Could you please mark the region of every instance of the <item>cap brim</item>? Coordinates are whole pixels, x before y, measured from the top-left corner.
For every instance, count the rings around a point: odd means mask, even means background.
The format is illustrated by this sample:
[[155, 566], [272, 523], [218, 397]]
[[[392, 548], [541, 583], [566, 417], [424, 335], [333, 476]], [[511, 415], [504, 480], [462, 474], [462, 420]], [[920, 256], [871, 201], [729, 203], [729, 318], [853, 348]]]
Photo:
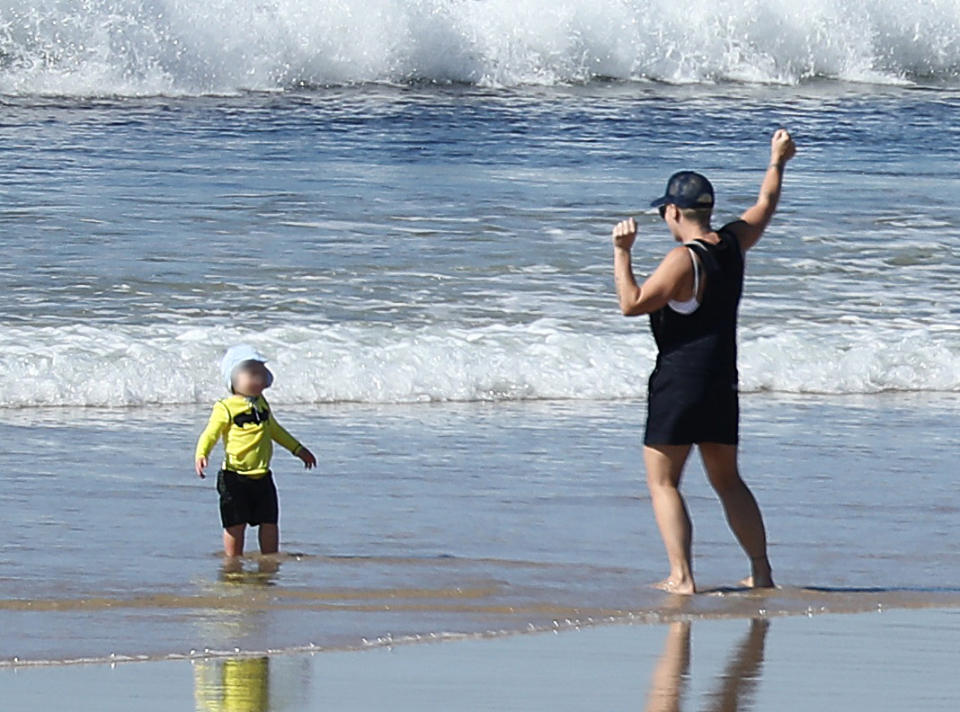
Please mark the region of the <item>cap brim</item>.
[[671, 202], [670, 196], [663, 196], [655, 200], [650, 203], [650, 207], [660, 207], [667, 204]]

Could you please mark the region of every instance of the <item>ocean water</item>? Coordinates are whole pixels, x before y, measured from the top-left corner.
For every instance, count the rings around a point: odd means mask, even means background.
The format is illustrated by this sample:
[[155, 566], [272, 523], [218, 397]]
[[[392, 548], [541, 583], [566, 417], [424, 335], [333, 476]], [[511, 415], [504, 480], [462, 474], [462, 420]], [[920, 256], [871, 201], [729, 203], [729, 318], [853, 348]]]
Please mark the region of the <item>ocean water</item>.
[[[399, 639], [549, 628], [586, 620], [675, 616], [670, 603], [644, 586], [662, 574], [663, 556], [646, 500], [640, 461], [645, 389], [655, 350], [644, 321], [620, 317], [613, 292], [609, 231], [614, 221], [631, 214], [641, 223], [634, 268], [647, 274], [672, 244], [656, 214], [645, 207], [675, 169], [701, 169], [718, 188], [718, 220], [733, 219], [755, 199], [775, 127], [790, 127], [799, 145], [776, 220], [750, 258], [740, 331], [744, 469], [767, 515], [777, 576], [786, 587], [770, 600], [718, 594], [686, 605], [689, 616], [844, 610], [958, 600], [955, 429], [960, 393], [958, 142], [960, 94], [957, 3], [821, 2], [800, 9], [788, 4], [611, 4], [519, 2], [207, 3], [66, 1], [0, 4], [0, 438], [0, 498], [11, 535], [0, 546], [0, 660], [47, 660], [344, 646]], [[215, 492], [190, 474], [193, 444], [213, 401], [223, 394], [216, 364], [224, 348], [242, 339], [265, 351], [278, 380], [268, 394], [282, 421], [320, 456], [319, 471], [305, 474], [281, 452], [276, 456], [286, 557], [279, 565], [250, 558], [243, 573], [221, 571]], [[740, 578], [744, 564], [694, 463], [688, 481], [702, 582], [720, 587]]]

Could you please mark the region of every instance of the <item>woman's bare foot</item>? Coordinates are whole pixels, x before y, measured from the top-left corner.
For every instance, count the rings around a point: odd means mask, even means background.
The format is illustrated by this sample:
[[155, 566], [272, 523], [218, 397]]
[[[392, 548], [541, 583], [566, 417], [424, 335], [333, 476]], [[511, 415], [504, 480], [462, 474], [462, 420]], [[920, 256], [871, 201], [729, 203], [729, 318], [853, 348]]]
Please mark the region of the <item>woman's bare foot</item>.
[[666, 592], [681, 595], [693, 595], [695, 592], [695, 586], [693, 581], [689, 579], [681, 579], [677, 580], [669, 578], [654, 584], [653, 587]]
[[750, 577], [754, 588], [774, 588], [774, 583], [772, 577], [772, 569], [766, 554], [751, 560], [752, 575]]
[[753, 589], [758, 588], [774, 588], [775, 586], [771, 576], [769, 574], [764, 577], [759, 577], [749, 576], [741, 580], [738, 585], [742, 587]]

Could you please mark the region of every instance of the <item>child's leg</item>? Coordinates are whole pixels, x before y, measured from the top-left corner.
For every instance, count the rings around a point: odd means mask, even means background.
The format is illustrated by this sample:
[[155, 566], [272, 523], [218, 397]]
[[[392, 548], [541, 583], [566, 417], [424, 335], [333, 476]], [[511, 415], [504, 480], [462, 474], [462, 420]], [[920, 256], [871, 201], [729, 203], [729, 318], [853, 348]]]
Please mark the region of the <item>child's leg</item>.
[[240, 524], [224, 528], [223, 538], [224, 552], [227, 557], [240, 557], [243, 553], [245, 532], [246, 524]]
[[279, 532], [277, 524], [261, 523], [259, 527], [259, 540], [260, 550], [262, 554], [273, 554], [278, 552], [279, 544]]

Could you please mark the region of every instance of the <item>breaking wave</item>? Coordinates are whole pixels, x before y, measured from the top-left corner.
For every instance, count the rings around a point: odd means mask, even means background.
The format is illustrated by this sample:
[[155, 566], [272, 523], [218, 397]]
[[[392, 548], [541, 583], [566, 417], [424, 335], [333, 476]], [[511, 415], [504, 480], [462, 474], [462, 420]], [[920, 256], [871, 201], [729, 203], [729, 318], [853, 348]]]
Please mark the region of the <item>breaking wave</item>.
[[38, 0], [31, 3], [0, 1], [0, 92], [10, 95], [57, 95], [80, 96], [173, 94], [184, 95], [283, 90], [296, 87], [369, 83], [450, 82], [492, 86], [551, 85], [606, 79], [688, 83], [726, 81], [793, 84], [816, 77], [861, 82], [952, 82], [960, 76], [960, 0], [903, 3], [890, 0], [737, 1], [729, 0], [621, 0], [599, 3], [588, 0], [235, 0]]
[[[5, 327], [0, 332], [0, 407], [63, 406], [107, 407], [208, 402], [225, 394], [216, 366], [225, 347], [242, 339], [258, 346], [270, 359], [277, 378], [269, 397], [278, 403], [403, 403], [457, 401], [509, 401], [546, 399], [607, 400], [644, 397], [654, 354], [653, 340], [641, 329], [629, 334], [584, 333], [547, 319], [525, 325], [464, 328], [373, 326], [283, 326], [252, 334], [233, 330], [167, 326], [128, 326]], [[889, 391], [960, 392], [960, 348], [945, 334], [922, 330], [898, 335], [870, 331], [823, 337], [788, 331], [773, 336], [745, 337], [741, 344], [741, 387], [744, 392], [769, 391], [792, 393], [865, 394]]]

